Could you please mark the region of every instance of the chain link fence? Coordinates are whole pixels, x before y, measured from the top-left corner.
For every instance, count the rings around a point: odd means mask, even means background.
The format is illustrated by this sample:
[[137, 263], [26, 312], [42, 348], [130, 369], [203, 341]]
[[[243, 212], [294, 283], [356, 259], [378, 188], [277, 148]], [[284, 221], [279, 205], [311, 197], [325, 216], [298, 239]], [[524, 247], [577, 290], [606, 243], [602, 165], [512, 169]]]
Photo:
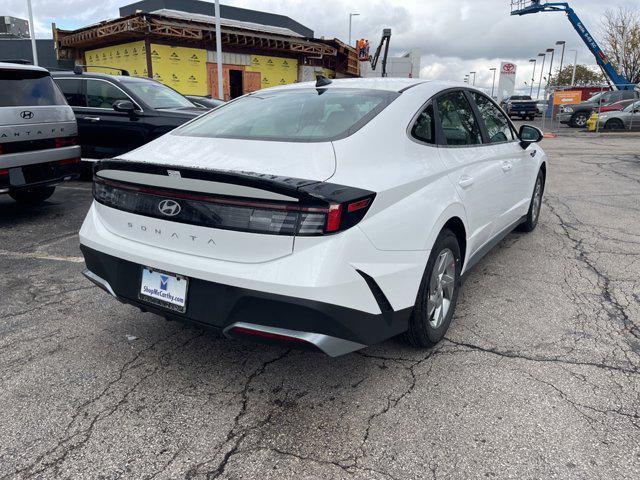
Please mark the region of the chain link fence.
[[542, 127], [544, 131], [560, 134], [586, 130], [598, 134], [605, 132], [640, 132], [640, 91], [635, 84], [624, 85], [628, 89], [612, 90], [608, 84], [576, 87], [572, 86], [549, 86], [545, 92], [545, 98], [541, 101], [546, 110], [542, 114]]

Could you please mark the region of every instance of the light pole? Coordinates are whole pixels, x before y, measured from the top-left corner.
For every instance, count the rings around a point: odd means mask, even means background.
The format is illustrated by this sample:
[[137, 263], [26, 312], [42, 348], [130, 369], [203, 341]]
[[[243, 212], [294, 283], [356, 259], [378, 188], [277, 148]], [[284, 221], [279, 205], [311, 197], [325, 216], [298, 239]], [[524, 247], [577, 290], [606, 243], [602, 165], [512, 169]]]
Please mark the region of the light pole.
[[558, 82], [559, 84], [560, 75], [562, 74], [562, 70], [564, 61], [565, 50], [566, 46], [566, 42], [564, 41], [558, 41], [557, 40], [556, 45], [560, 46], [561, 44], [562, 48], [562, 52], [561, 56], [559, 72], [558, 78]]
[[358, 16], [361, 14], [357, 13], [349, 13], [349, 25], [348, 42], [349, 46], [351, 46], [352, 36], [352, 19], [354, 16]]
[[27, 0], [28, 12], [29, 18], [29, 22], [31, 41], [33, 59], [33, 63], [36, 67], [39, 65], [36, 42], [33, 16], [32, 5], [31, 0]]
[[543, 57], [543, 60], [541, 70], [539, 83], [537, 95], [537, 99], [540, 99], [541, 85], [543, 79], [545, 62], [546, 60], [546, 53], [541, 53], [537, 56], [539, 57]]
[[495, 84], [496, 74], [497, 68], [492, 68], [489, 70], [493, 72], [493, 79], [491, 95], [492, 99], [494, 96]]
[[219, 100], [224, 100], [223, 76], [222, 65], [223, 65], [222, 58], [222, 48], [221, 31], [220, 8], [219, 0], [215, 0], [215, 13], [216, 35], [216, 45], [217, 67], [218, 96]]
[[575, 85], [576, 75], [577, 61], [578, 51], [576, 50], [569, 50], [575, 53], [574, 58], [573, 71], [572, 75], [571, 86], [573, 86]]
[[470, 71], [470, 75], [472, 74], [473, 76], [473, 80], [472, 85], [475, 86], [476, 82], [476, 73], [477, 72], [473, 71], [471, 73]]
[[533, 94], [533, 90], [535, 82], [535, 73], [536, 69], [537, 59], [530, 59], [529, 62], [532, 63], [533, 63], [533, 69], [531, 83], [530, 94], [531, 98]]
[[552, 54], [551, 57], [549, 73], [548, 82], [547, 80], [547, 85], [548, 87], [551, 82], [552, 76], [553, 60], [554, 61], [555, 50], [554, 48], [550, 48], [546, 50], [547, 53], [551, 53]]

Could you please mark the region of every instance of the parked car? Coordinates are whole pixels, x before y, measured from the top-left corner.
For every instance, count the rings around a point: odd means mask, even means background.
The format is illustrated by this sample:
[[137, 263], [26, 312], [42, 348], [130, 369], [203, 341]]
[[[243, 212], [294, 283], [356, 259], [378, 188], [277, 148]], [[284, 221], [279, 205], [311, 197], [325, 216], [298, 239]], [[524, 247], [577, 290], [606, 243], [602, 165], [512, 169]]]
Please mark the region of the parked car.
[[219, 99], [215, 99], [210, 96], [199, 96], [187, 95], [186, 97], [193, 103], [197, 106], [208, 109], [212, 109], [225, 104], [226, 102]]
[[536, 114], [537, 116], [541, 116], [545, 114], [547, 112], [548, 108], [548, 101], [544, 100], [540, 100], [536, 102]]
[[74, 72], [53, 72], [53, 77], [71, 106], [78, 122], [79, 136], [83, 160], [92, 162], [98, 159], [115, 157], [146, 144], [205, 112], [176, 91], [154, 80], [124, 75], [113, 75], [98, 73], [89, 73], [78, 70]]
[[375, 78], [297, 84], [258, 91], [238, 99], [134, 151], [96, 164], [94, 201], [80, 231], [80, 244], [87, 266], [86, 277], [118, 299], [170, 319], [189, 321], [221, 330], [227, 336], [316, 349], [335, 357], [404, 333], [411, 344], [428, 348], [443, 338], [453, 318], [462, 279], [489, 250], [516, 227], [528, 233], [537, 226], [547, 172], [546, 155], [537, 144], [543, 134], [536, 127], [524, 126], [518, 131], [496, 103], [474, 87], [414, 79]]
[[597, 116], [596, 120], [600, 128], [607, 130], [626, 130], [635, 131], [640, 130], [640, 101], [636, 101], [620, 111], [612, 111], [602, 112]]
[[566, 106], [562, 107], [558, 116], [559, 122], [574, 128], [585, 128], [588, 120], [592, 113], [602, 107], [624, 100], [632, 100], [638, 98], [638, 92], [631, 90], [616, 90], [614, 91], [608, 91], [597, 94], [587, 100], [575, 105]]
[[79, 177], [80, 149], [77, 145], [77, 127], [73, 112], [56, 86], [47, 70], [30, 65], [7, 63], [0, 63], [0, 194], [8, 194], [18, 202], [33, 203], [44, 201], [53, 194], [57, 184]]
[[620, 111], [624, 110], [627, 106], [631, 105], [636, 100], [632, 99], [628, 99], [613, 103], [613, 104], [600, 107], [599, 111], [602, 113], [612, 111]]
[[517, 117], [523, 120], [533, 120], [537, 112], [537, 102], [532, 99], [531, 96], [525, 95], [514, 95], [506, 98], [503, 101], [503, 107], [509, 116], [510, 117]]

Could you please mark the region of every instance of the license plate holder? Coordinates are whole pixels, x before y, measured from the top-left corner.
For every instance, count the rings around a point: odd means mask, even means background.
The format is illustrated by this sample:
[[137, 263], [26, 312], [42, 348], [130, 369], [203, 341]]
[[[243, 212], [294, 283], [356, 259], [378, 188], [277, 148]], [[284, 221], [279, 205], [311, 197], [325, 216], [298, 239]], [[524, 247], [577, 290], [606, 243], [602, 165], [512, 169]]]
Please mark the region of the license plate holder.
[[185, 313], [187, 306], [187, 296], [189, 279], [184, 276], [147, 267], [142, 267], [141, 272], [140, 288], [138, 298], [143, 301], [177, 313]]

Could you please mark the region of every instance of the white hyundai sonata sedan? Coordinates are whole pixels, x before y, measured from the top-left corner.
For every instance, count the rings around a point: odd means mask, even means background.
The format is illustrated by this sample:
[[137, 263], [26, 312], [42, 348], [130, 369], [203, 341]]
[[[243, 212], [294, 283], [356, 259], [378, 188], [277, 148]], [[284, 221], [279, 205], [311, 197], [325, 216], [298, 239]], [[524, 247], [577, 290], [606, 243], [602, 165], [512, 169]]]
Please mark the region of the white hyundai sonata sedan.
[[320, 77], [318, 83], [298, 84], [255, 92], [227, 104], [126, 155], [96, 164], [94, 175], [94, 200], [80, 233], [81, 248], [87, 264], [85, 276], [119, 300], [170, 319], [190, 321], [222, 331], [226, 336], [319, 350], [335, 357], [404, 333], [412, 345], [429, 348], [443, 338], [453, 318], [463, 276], [513, 228], [531, 232], [538, 222], [547, 171], [545, 153], [536, 143], [543, 139], [540, 130], [525, 125], [519, 132], [491, 98], [470, 86], [412, 79], [355, 79], [328, 81]]

